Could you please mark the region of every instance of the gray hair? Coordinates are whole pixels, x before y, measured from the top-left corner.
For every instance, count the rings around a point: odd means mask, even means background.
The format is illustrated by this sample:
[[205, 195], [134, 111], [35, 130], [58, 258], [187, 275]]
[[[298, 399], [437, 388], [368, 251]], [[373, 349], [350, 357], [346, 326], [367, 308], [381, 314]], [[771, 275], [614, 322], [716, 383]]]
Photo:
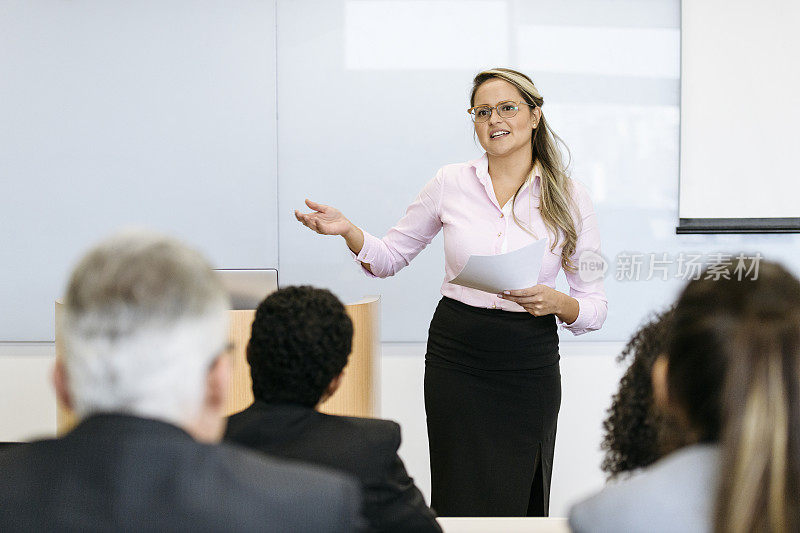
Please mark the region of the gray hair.
[[105, 240], [87, 253], [73, 271], [66, 291], [63, 321], [64, 361], [74, 409], [79, 418], [98, 412], [125, 413], [180, 424], [190, 421], [199, 414], [206, 390], [207, 372], [227, 343], [227, 320], [228, 298], [218, 278], [202, 255], [173, 239], [142, 230], [129, 230]]

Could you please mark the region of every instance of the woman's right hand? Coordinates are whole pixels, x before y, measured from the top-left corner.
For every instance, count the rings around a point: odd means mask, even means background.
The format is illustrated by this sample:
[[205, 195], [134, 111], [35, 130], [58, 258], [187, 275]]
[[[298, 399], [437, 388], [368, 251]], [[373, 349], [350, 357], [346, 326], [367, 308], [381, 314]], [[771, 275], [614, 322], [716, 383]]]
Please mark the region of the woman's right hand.
[[[364, 235], [362, 231], [354, 225], [339, 211], [333, 207], [317, 203], [310, 200], [306, 199], [305, 204], [315, 212], [305, 214], [295, 210], [295, 215], [297, 219], [307, 227], [320, 234], [325, 235], [341, 235], [345, 240], [347, 245], [354, 254], [358, 255], [364, 244]], [[362, 263], [366, 269], [371, 271], [370, 265], [366, 263]]]
[[301, 213], [295, 209], [295, 217], [307, 227], [316, 232], [323, 235], [340, 235], [345, 236], [348, 232], [352, 232], [354, 226], [340, 211], [332, 207], [314, 202], [310, 200], [306, 199], [305, 204], [314, 211], [310, 213]]

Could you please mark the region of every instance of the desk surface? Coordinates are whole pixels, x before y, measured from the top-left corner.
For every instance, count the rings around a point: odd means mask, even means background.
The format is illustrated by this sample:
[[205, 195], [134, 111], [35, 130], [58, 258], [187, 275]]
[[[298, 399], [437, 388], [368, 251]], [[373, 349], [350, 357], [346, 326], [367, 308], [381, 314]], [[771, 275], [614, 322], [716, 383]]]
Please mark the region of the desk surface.
[[506, 517], [439, 517], [438, 521], [445, 533], [539, 533], [569, 533], [567, 518], [528, 518]]

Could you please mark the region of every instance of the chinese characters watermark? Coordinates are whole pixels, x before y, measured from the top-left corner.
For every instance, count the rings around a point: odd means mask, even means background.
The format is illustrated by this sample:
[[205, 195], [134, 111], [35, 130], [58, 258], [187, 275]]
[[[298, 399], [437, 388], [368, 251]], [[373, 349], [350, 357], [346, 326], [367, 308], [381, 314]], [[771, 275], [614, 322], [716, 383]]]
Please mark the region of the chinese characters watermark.
[[665, 252], [655, 253], [623, 252], [616, 255], [612, 270], [604, 257], [594, 252], [586, 251], [580, 255], [577, 267], [580, 278], [588, 283], [604, 277], [611, 269], [617, 281], [641, 281], [679, 279], [686, 281], [703, 279], [718, 280], [723, 279], [748, 280], [757, 280], [761, 261], [764, 257], [759, 253], [750, 254], [740, 253], [736, 254], [717, 252], [706, 254], [681, 252], [673, 255]]

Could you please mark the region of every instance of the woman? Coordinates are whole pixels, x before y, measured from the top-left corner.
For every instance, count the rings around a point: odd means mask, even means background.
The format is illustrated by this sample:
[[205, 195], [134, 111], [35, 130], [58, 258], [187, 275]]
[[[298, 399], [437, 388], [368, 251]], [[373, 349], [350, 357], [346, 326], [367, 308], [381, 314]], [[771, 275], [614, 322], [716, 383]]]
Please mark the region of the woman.
[[654, 408], [651, 373], [654, 363], [666, 350], [667, 337], [673, 314], [672, 308], [655, 315], [635, 333], [618, 358], [618, 363], [631, 358], [630, 365], [621, 379], [617, 393], [612, 398], [612, 404], [603, 423], [605, 434], [600, 447], [606, 451], [601, 467], [613, 479], [650, 465], [665, 455], [686, 444], [684, 438], [676, 428], [674, 422]]
[[575, 532], [628, 531], [711, 531], [731, 533], [757, 531], [800, 532], [800, 359], [800, 282], [778, 264], [761, 262], [756, 276], [700, 279], [689, 283], [676, 305], [672, 330], [667, 343], [667, 353], [656, 361], [652, 372], [655, 402], [683, 425], [683, 433], [692, 444], [674, 452], [628, 480], [605, 488], [597, 495], [575, 506], [570, 514], [570, 525]]
[[[475, 160], [441, 168], [394, 228], [381, 241], [358, 228], [334, 208], [307, 201], [314, 213], [295, 213], [299, 221], [319, 233], [341, 235], [368, 275], [382, 277], [393, 275], [411, 261], [442, 229], [444, 233], [445, 273], [441, 299], [430, 326], [426, 358], [425, 399], [432, 473], [432, 506], [441, 516], [547, 516], [556, 424], [561, 395], [557, 327], [557, 320], [576, 335], [601, 327], [608, 309], [601, 279], [582, 280], [576, 267], [582, 253], [600, 253], [600, 241], [595, 214], [585, 189], [567, 177], [555, 137], [542, 114], [543, 99], [529, 77], [510, 69], [493, 69], [479, 73], [474, 79], [469, 112], [473, 118], [476, 136], [487, 153]], [[542, 237], [549, 240], [536, 286], [493, 294], [449, 283], [462, 269], [471, 254], [490, 255], [516, 250]], [[570, 286], [570, 296], [555, 290], [555, 277], [563, 267]]]

